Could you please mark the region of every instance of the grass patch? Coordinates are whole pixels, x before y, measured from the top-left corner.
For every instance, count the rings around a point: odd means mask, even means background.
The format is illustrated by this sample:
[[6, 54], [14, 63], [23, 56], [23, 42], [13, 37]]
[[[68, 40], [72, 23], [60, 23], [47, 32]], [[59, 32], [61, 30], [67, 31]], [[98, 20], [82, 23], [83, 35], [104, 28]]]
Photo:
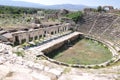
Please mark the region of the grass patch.
[[69, 45], [66, 45], [62, 47], [57, 50], [52, 52], [53, 53], [48, 53], [51, 54], [56, 54], [54, 55], [49, 56], [49, 57], [59, 61], [71, 64], [82, 64], [86, 65], [95, 64], [99, 64], [104, 62], [112, 58], [112, 54], [105, 45], [101, 43], [93, 40], [84, 38], [84, 39], [77, 41], [73, 46], [69, 47], [67, 46]]
[[70, 69], [72, 68], [68, 67], [64, 69], [63, 73], [65, 74], [70, 72], [72, 70]]

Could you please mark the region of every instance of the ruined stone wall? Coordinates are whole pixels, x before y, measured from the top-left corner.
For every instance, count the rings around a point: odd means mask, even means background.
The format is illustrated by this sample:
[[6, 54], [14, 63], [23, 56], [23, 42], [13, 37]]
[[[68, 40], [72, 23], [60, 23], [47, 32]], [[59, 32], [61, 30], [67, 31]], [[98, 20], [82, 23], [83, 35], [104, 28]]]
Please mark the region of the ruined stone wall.
[[[15, 44], [15, 42], [19, 42], [19, 44], [22, 44], [22, 40], [25, 39], [27, 43], [29, 41], [28, 34], [27, 32], [19, 32], [21, 33], [17, 33], [13, 34], [13, 44]], [[19, 36], [19, 38], [15, 38], [18, 37]]]
[[69, 43], [70, 42], [74, 41], [80, 37], [80, 35], [74, 35], [76, 36], [72, 36], [72, 37], [65, 40], [54, 45], [42, 51], [43, 53], [47, 55], [47, 54], [51, 54], [49, 53], [55, 50], [58, 49], [63, 46]]
[[[44, 35], [44, 30], [42, 29], [36, 29], [38, 30], [33, 30], [28, 32], [29, 36], [28, 34], [29, 38], [34, 38], [31, 40], [36, 40], [42, 37], [39, 37]], [[30, 43], [30, 40], [29, 41]]]
[[98, 13], [100, 14], [96, 13], [86, 13], [88, 14], [84, 14], [83, 18], [79, 20], [78, 25], [79, 25], [77, 29], [79, 31], [85, 34], [95, 37], [108, 40], [114, 43], [114, 45], [116, 45], [120, 47], [120, 40], [119, 42], [120, 38], [120, 25], [119, 27], [120, 23], [120, 18], [119, 16], [115, 14], [105, 13]]
[[32, 29], [27, 31], [16, 32], [12, 34], [13, 38], [13, 44], [18, 43], [18, 45], [21, 44], [25, 43], [26, 41], [27, 43], [32, 41], [37, 40], [43, 37], [50, 37], [51, 35], [55, 35], [55, 34], [64, 32], [69, 30], [69, 27], [72, 27], [69, 25], [61, 24], [63, 25], [56, 25], [48, 27], [36, 29]]

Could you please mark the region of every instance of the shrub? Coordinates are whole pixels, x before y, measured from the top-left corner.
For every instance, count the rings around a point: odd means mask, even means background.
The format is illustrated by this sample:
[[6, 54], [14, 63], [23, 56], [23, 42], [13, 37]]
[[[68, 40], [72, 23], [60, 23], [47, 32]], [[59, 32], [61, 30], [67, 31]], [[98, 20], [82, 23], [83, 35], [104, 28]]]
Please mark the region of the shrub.
[[23, 42], [22, 47], [26, 47], [30, 45], [28, 43], [24, 43]]
[[14, 52], [18, 55], [16, 56], [20, 56], [24, 57], [24, 52], [20, 51], [16, 51], [18, 52]]
[[36, 46], [39, 42], [39, 40], [36, 40], [34, 42]]
[[71, 69], [70, 67], [66, 68], [65, 68], [63, 72], [64, 73], [68, 73], [72, 70]]
[[98, 65], [96, 65], [92, 68], [97, 69], [101, 67]]

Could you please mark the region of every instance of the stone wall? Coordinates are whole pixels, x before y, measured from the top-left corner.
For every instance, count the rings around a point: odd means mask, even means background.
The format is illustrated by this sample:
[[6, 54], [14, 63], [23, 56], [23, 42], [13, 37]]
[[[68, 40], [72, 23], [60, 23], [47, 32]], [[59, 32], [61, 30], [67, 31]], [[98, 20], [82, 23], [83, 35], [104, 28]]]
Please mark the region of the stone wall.
[[70, 42], [74, 41], [80, 37], [80, 35], [76, 35], [74, 36], [73, 36], [65, 40], [54, 45], [42, 51], [45, 55], [46, 55], [55, 50], [56, 50]]
[[69, 24], [64, 24], [60, 25], [55, 25], [48, 27], [41, 28], [28, 30], [29, 31], [21, 31], [15, 32], [12, 34], [13, 38], [13, 44], [15, 45], [18, 44], [16, 45], [22, 44], [26, 42], [28, 43], [29, 42], [36, 40], [38, 40], [44, 37], [49, 37], [58, 33], [61, 33], [67, 31], [71, 28], [71, 25]]

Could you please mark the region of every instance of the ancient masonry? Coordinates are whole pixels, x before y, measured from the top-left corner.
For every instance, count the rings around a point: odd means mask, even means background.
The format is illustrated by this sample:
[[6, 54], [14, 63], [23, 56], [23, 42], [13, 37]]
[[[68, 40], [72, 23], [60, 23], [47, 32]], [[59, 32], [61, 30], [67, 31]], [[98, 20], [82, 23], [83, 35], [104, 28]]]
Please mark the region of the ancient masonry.
[[20, 30], [15, 32], [7, 33], [3, 34], [1, 37], [2, 39], [5, 38], [4, 41], [5, 39], [9, 41], [14, 45], [17, 45], [22, 44], [26, 42], [30, 42], [41, 38], [48, 37], [52, 37], [50, 36], [54, 35], [58, 33], [61, 33], [69, 30], [72, 26], [70, 23], [63, 23], [65, 24], [61, 24], [51, 25], [53, 26], [49, 25], [46, 27], [35, 29], [30, 29], [26, 31], [24, 30]]

